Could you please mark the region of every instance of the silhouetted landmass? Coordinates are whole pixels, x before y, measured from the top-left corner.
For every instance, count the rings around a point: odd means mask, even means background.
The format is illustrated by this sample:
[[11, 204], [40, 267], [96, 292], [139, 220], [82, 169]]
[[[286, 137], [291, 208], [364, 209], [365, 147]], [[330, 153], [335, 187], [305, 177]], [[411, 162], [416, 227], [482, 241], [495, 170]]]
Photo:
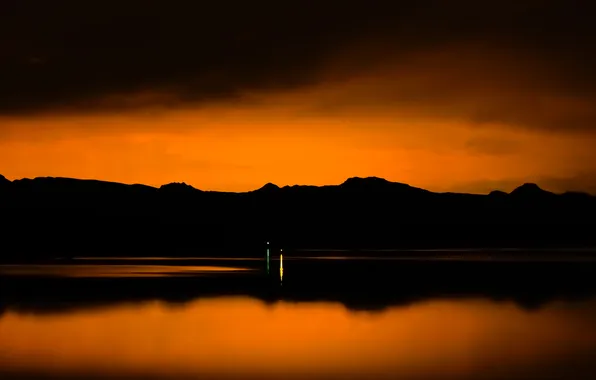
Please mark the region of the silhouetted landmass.
[[0, 188], [4, 188], [8, 186], [10, 186], [11, 182], [7, 179], [4, 176], [0, 175]]
[[433, 192], [378, 178], [352, 178], [338, 186], [277, 186], [270, 183], [255, 191], [240, 193], [201, 191], [183, 183], [173, 183], [158, 188], [98, 181], [61, 178], [40, 178], [9, 181], [0, 176], [0, 216], [2, 220], [2, 256], [24, 258], [91, 255], [122, 256], [142, 255], [177, 256], [260, 255], [265, 239], [287, 248], [340, 248], [365, 250], [375, 248], [552, 247], [583, 247], [596, 245], [596, 197], [581, 193], [555, 194], [526, 183], [508, 194], [496, 191], [486, 195]]

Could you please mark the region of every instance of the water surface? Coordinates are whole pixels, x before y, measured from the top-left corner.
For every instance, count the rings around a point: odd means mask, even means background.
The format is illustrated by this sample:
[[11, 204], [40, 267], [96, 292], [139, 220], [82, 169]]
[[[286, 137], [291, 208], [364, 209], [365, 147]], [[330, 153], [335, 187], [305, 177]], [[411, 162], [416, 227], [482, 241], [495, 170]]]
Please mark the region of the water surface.
[[548, 378], [556, 375], [576, 378], [593, 374], [596, 356], [596, 303], [574, 304], [555, 304], [537, 313], [523, 311], [511, 304], [496, 304], [483, 300], [425, 302], [408, 308], [393, 308], [377, 313], [350, 311], [340, 304], [330, 302], [280, 303], [270, 304], [248, 297], [221, 297], [195, 301], [181, 307], [172, 307], [157, 301], [56, 314], [41, 315], [6, 312], [0, 320], [0, 366], [5, 373], [35, 373], [59, 375], [151, 376], [160, 375], [168, 377], [205, 376], [227, 378], [289, 378], [338, 377], [374, 378], [389, 377], [431, 379], [460, 378]]
[[216, 273], [221, 274], [229, 272], [246, 271], [252, 270], [251, 268], [241, 267], [217, 266], [209, 266], [205, 265], [201, 266], [161, 265], [112, 265], [108, 264], [96, 265], [66, 264], [22, 265], [14, 264], [16, 265], [0, 265], [0, 275], [11, 276], [32, 276], [45, 277], [49, 276], [64, 277], [82, 277], [86, 278], [93, 277], [105, 278], [114, 277], [123, 277], [127, 278], [138, 277], [170, 276], [189, 275], [195, 276], [205, 274], [211, 274]]
[[[0, 378], [75, 378], [344, 379], [398, 378], [415, 379], [596, 379], [596, 303], [593, 270], [586, 262], [564, 265], [552, 262], [539, 266], [527, 263], [463, 263], [447, 261], [434, 264], [371, 260], [300, 260], [284, 256], [284, 278], [282, 283], [276, 270], [267, 275], [262, 262], [230, 266], [214, 261], [205, 266], [124, 264], [120, 265], [70, 264], [34, 267], [27, 274], [1, 269], [0, 284]], [[159, 275], [138, 277], [139, 272]]]

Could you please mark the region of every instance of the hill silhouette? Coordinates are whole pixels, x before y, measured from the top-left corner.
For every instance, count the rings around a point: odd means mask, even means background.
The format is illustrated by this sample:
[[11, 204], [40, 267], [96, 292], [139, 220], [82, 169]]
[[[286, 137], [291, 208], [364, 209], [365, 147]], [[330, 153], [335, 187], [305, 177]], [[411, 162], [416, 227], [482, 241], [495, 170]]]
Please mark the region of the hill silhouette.
[[9, 180], [4, 177], [5, 176], [0, 175], [0, 188], [7, 186], [8, 186], [12, 183]]
[[380, 178], [351, 178], [339, 185], [319, 186], [279, 186], [268, 184], [257, 190], [243, 193], [231, 193], [199, 190], [184, 183], [171, 183], [159, 188], [100, 181], [49, 177], [9, 181], [0, 176], [0, 216], [2, 220], [2, 258], [37, 258], [49, 255], [80, 256], [88, 255], [127, 256], [139, 255], [186, 256], [251, 255], [266, 239], [286, 248], [337, 248], [352, 249], [389, 248], [546, 247], [593, 246], [596, 241], [595, 233], [596, 197], [581, 193], [553, 194], [533, 184], [525, 184], [509, 193], [495, 191], [485, 195], [453, 193], [437, 193]]
[[530, 183], [526, 183], [513, 190], [510, 194], [511, 196], [516, 197], [530, 199], [536, 199], [548, 197], [555, 195], [554, 193], [546, 191], [540, 188], [537, 184]]

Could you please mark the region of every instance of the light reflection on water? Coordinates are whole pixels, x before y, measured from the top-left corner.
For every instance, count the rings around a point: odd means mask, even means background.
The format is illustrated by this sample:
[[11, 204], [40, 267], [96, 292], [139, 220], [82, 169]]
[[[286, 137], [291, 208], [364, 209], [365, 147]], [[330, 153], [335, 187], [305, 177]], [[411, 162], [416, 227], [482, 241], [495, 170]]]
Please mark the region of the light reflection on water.
[[526, 312], [509, 303], [498, 304], [482, 300], [436, 301], [421, 303], [405, 308], [395, 307], [376, 313], [348, 310], [339, 303], [325, 302], [293, 303], [282, 301], [270, 305], [249, 297], [221, 297], [198, 300], [174, 309], [159, 301], [45, 315], [21, 314], [10, 310], [0, 317], [0, 372], [13, 373], [25, 372], [60, 375], [74, 374], [119, 375], [208, 376], [212, 378], [289, 378], [344, 377], [359, 378], [400, 377], [425, 379], [520, 378], [549, 378], [560, 371], [562, 378], [581, 378], [575, 371], [586, 371], [596, 354], [596, 330], [592, 319], [596, 316], [596, 303], [590, 302], [579, 305], [554, 304], [537, 312]]
[[47, 264], [43, 265], [0, 265], [0, 275], [25, 276], [48, 276], [71, 277], [157, 277], [179, 275], [197, 275], [213, 273], [240, 272], [253, 270], [249, 268], [220, 266], [186, 266], [164, 265], [80, 265], [76, 264], [68, 265], [62, 265]]
[[[350, 309], [338, 302], [292, 301], [282, 296], [295, 285], [289, 275], [281, 293], [268, 303], [249, 296], [202, 296], [186, 303], [171, 304], [159, 301], [102, 304], [92, 308], [82, 306], [46, 313], [24, 308], [4, 306], [0, 296], [0, 380], [22, 375], [88, 378], [147, 377], [178, 378], [183, 377], [285, 379], [347, 378], [356, 379], [396, 378], [421, 379], [596, 379], [596, 300], [569, 302], [555, 301], [537, 310], [528, 311], [510, 302], [493, 302], [480, 296], [456, 299], [429, 298], [403, 306], [393, 306], [373, 312]], [[96, 296], [126, 290], [126, 284], [149, 284], [163, 290], [152, 280], [146, 282], [135, 277], [201, 276], [207, 274], [242, 273], [266, 269], [250, 268], [250, 264], [235, 262], [233, 267], [223, 265], [164, 265], [161, 261], [148, 265], [114, 264], [103, 258], [104, 264], [1, 265], [0, 274], [17, 276], [99, 277], [134, 277], [127, 281], [109, 279], [105, 284], [116, 283], [112, 290], [101, 287]], [[291, 274], [296, 274], [299, 258], [272, 256], [280, 267], [281, 281], [284, 260]], [[200, 289], [203, 283], [183, 281], [181, 287], [166, 290], [173, 295]], [[243, 276], [222, 276], [223, 285], [239, 280], [241, 290], [248, 286]], [[54, 288], [33, 300], [48, 305]], [[314, 271], [304, 273], [304, 286], [311, 286]], [[367, 298], [375, 299], [371, 287], [358, 289]], [[67, 289], [85, 281], [77, 278], [68, 281]], [[369, 276], [351, 280], [364, 281], [378, 276], [375, 270]], [[398, 288], [374, 290], [388, 294], [402, 290]], [[77, 293], [91, 299], [89, 288]], [[330, 262], [326, 268], [337, 268], [340, 263]], [[343, 299], [344, 287], [336, 296]], [[361, 267], [358, 257], [352, 264]]]
[[154, 257], [148, 256], [146, 257], [139, 256], [135, 257], [73, 257], [72, 260], [93, 261], [261, 261], [261, 258], [249, 257]]

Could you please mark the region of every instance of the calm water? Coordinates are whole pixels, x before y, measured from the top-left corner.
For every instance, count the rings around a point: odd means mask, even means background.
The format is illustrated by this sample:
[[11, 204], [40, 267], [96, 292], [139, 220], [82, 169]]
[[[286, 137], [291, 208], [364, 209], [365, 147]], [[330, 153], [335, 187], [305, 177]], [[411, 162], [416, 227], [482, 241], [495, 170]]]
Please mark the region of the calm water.
[[[458, 268], [453, 266], [405, 268], [400, 278], [380, 279], [386, 273], [400, 273], [398, 264], [371, 264], [365, 261], [350, 265], [341, 260], [304, 263], [284, 258], [284, 279], [280, 281], [279, 260], [272, 262], [269, 277], [260, 261], [226, 265], [179, 266], [149, 265], [53, 265], [43, 274], [43, 267], [3, 266], [0, 293], [0, 379], [24, 377], [187, 378], [314, 378], [495, 379], [596, 379], [596, 301], [591, 292], [577, 293], [571, 281], [591, 281], [584, 268], [562, 273], [558, 280], [569, 278], [570, 285], [553, 288], [546, 293], [515, 278], [517, 270], [509, 269], [507, 282], [516, 283], [508, 292], [500, 289], [507, 283], [490, 279], [491, 272], [499, 272], [494, 278], [503, 281], [503, 266], [478, 275], [476, 282], [465, 286], [448, 280]], [[548, 284], [555, 267], [544, 267], [531, 277]], [[529, 307], [522, 301], [537, 296], [543, 301], [538, 307]], [[465, 285], [476, 277], [460, 282]], [[580, 282], [581, 290], [589, 282]], [[452, 273], [439, 278], [446, 271]]]
[[250, 271], [254, 268], [238, 267], [214, 266], [200, 266], [194, 265], [190, 266], [172, 265], [111, 265], [107, 264], [101, 265], [73, 265], [47, 264], [45, 265], [0, 265], [0, 275], [21, 276], [46, 276], [69, 277], [79, 277], [84, 278], [97, 277], [101, 278], [112, 277], [123, 277], [127, 278], [136, 277], [154, 277], [188, 275], [193, 276], [209, 274], [223, 274], [227, 272]]

